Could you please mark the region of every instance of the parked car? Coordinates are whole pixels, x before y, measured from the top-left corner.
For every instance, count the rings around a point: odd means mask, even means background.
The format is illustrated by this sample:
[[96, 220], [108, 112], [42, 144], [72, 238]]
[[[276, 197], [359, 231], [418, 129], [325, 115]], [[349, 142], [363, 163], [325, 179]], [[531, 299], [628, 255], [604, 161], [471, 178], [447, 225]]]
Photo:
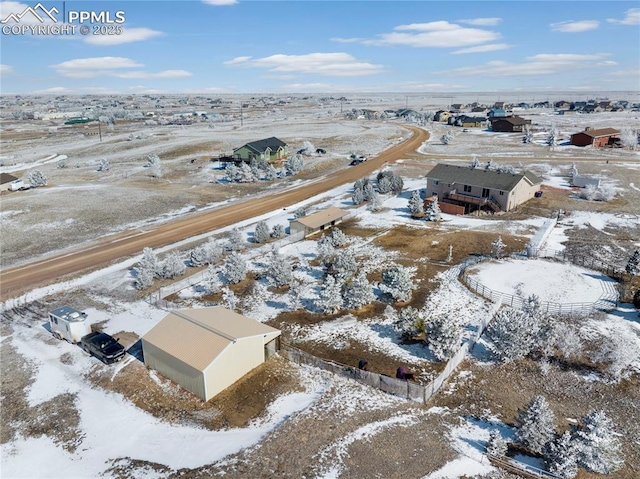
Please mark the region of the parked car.
[[81, 348], [91, 355], [96, 357], [106, 364], [111, 364], [121, 360], [125, 355], [125, 348], [118, 341], [118, 340], [105, 333], [92, 332], [82, 337], [80, 343]]
[[359, 164], [363, 161], [357, 158], [355, 159], [353, 159], [350, 163], [351, 166], [354, 166]]
[[322, 148], [317, 148], [316, 150], [316, 154], [326, 154], [326, 150]]

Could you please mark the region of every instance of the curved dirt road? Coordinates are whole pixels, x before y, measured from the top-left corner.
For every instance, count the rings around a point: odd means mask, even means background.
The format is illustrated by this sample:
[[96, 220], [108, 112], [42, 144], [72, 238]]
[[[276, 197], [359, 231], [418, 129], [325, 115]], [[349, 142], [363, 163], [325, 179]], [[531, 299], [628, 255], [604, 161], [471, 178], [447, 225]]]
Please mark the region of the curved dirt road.
[[386, 163], [394, 162], [406, 153], [413, 152], [428, 138], [428, 132], [414, 126], [403, 126], [412, 132], [411, 138], [391, 147], [364, 163], [338, 171], [300, 186], [286, 189], [279, 192], [258, 197], [172, 221], [143, 230], [139, 229], [131, 230], [107, 237], [67, 253], [61, 253], [29, 263], [8, 268], [0, 272], [0, 301], [5, 301], [33, 288], [61, 280], [64, 276], [89, 270], [140, 253], [144, 247], [155, 248], [170, 244], [216, 229], [289, 206], [310, 197], [346, 183], [353, 182], [379, 168]]

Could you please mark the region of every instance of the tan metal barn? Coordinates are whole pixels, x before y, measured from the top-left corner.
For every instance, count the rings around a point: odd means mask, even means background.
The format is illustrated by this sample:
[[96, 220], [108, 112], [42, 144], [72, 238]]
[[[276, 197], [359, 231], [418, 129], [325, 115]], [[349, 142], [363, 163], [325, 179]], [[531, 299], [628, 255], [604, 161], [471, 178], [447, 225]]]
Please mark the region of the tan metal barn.
[[141, 339], [145, 365], [177, 383], [203, 400], [207, 401], [237, 381], [249, 372], [261, 364], [276, 351], [280, 331], [276, 329], [222, 307], [175, 310], [169, 313]]
[[290, 221], [290, 234], [293, 235], [302, 232], [304, 233], [304, 238], [316, 232], [324, 230], [341, 222], [345, 217], [349, 215], [349, 212], [336, 207], [330, 207], [316, 213], [293, 220]]

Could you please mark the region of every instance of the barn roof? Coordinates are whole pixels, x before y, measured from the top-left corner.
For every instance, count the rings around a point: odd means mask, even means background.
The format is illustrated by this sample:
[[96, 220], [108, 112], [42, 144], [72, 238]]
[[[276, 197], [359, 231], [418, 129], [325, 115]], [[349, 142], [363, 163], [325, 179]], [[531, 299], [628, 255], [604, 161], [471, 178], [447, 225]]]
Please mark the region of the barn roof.
[[531, 172], [527, 171], [515, 174], [477, 168], [443, 164], [438, 164], [426, 175], [428, 179], [433, 179], [452, 184], [456, 183], [473, 186], [490, 188], [505, 191], [511, 191], [524, 177], [530, 184], [541, 184], [543, 180]]
[[621, 132], [620, 131], [612, 128], [603, 128], [601, 129], [595, 129], [587, 130], [574, 134], [575, 135], [579, 134], [583, 134], [593, 138], [608, 136], [617, 135]]
[[276, 329], [222, 307], [204, 308], [175, 310], [166, 315], [160, 322], [144, 335], [142, 339], [183, 362], [199, 370], [203, 370], [226, 348], [231, 344], [241, 339], [258, 336], [271, 335], [275, 337], [281, 333]]
[[[243, 146], [251, 149], [259, 153], [264, 153], [268, 148], [272, 151], [276, 151], [280, 148], [283, 148], [287, 146], [287, 144], [279, 139], [275, 137], [268, 138], [247, 143]], [[236, 149], [237, 150], [243, 147], [241, 147]]]
[[299, 218], [294, 220], [309, 228], [318, 228], [324, 225], [328, 224], [349, 214], [348, 212], [336, 207], [330, 207], [328, 208], [313, 214]]

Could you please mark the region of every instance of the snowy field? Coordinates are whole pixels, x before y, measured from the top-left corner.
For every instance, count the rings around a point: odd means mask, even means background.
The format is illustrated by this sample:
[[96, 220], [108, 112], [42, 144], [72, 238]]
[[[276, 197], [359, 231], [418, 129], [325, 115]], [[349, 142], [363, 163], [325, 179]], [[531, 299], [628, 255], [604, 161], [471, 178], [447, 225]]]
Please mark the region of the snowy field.
[[[167, 313], [134, 297], [132, 268], [139, 256], [79, 278], [35, 290], [4, 306], [0, 329], [3, 361], [3, 410], [9, 396], [22, 413], [13, 415], [2, 440], [2, 478], [89, 477], [162, 478], [192, 472], [192, 477], [343, 477], [393, 477], [402, 465], [408, 477], [438, 479], [479, 476], [498, 472], [483, 454], [490, 432], [497, 429], [505, 440], [513, 438], [512, 413], [506, 401], [494, 400], [477, 416], [472, 404], [441, 405], [465, 386], [477, 392], [474, 375], [502, 369], [485, 347], [478, 347], [431, 405], [412, 403], [322, 371], [293, 365], [297, 387], [271, 401], [248, 425], [210, 430], [195, 420], [162, 419], [138, 407], [133, 399], [109, 386], [133, 371], [168, 394], [178, 388], [146, 369], [132, 355], [118, 365], [104, 366], [73, 345], [53, 339], [45, 326], [44, 315], [16, 314], [8, 307], [41, 301], [48, 307], [60, 301], [76, 301], [108, 334], [141, 337]], [[337, 161], [354, 149], [370, 155], [397, 141], [404, 132], [395, 124], [324, 121], [328, 113], [282, 112], [268, 120], [278, 124], [265, 129], [265, 118], [249, 119], [243, 130], [222, 126], [150, 131], [131, 154], [117, 148], [128, 133], [113, 133], [110, 145], [95, 153], [86, 137], [71, 142], [51, 140], [30, 152], [27, 145], [4, 153], [2, 172], [18, 171], [56, 153], [67, 155], [78, 167], [58, 170], [49, 159], [38, 164], [52, 179], [50, 187], [2, 199], [3, 242], [8, 264], [25, 259], [18, 246], [25, 236], [50, 235], [69, 246], [103, 232], [145, 224], [234, 200], [233, 196], [213, 202], [184, 190], [166, 200], [153, 200], [136, 214], [125, 214], [130, 199], [146, 196], [154, 185], [139, 166], [144, 155], [158, 151], [157, 140], [165, 134], [172, 139], [161, 145], [168, 150], [182, 147], [186, 138], [220, 153], [255, 136], [281, 136], [294, 144], [312, 141], [316, 146], [332, 145], [328, 155]], [[569, 193], [565, 175], [574, 160], [610, 178], [606, 169], [616, 167], [616, 185], [622, 198], [631, 200], [612, 211], [592, 211], [590, 202], [580, 201], [550, 234], [543, 247], [562, 251], [577, 231], [591, 230], [611, 238], [610, 251], [626, 252], [640, 246], [640, 236], [625, 237], [640, 228], [640, 214], [631, 199], [639, 198], [640, 172], [637, 152], [592, 150], [561, 146], [552, 152], [542, 145], [520, 146], [516, 136], [504, 136], [499, 144], [485, 132], [458, 133], [454, 145], [437, 145], [443, 126], [432, 124], [434, 135], [419, 151], [427, 155], [450, 155], [451, 162], [514, 156], [514, 167], [521, 162], [545, 172], [545, 184]], [[352, 204], [349, 184], [280, 211], [237, 225], [247, 244], [242, 254], [253, 274], [264, 272], [270, 248], [255, 250], [249, 241], [260, 219], [272, 226], [288, 223], [292, 211], [303, 205], [313, 211], [333, 205], [350, 210], [355, 226], [372, 232], [352, 239], [349, 247], [363, 270], [372, 275], [406, 255], [403, 251], [383, 249], [376, 241], [395, 227], [423, 230], [426, 243], [435, 232], [443, 236], [466, 233], [511, 236], [526, 243], [548, 218], [531, 214], [501, 218], [444, 216], [438, 225], [412, 219], [407, 210], [408, 191], [424, 188], [424, 179], [408, 159], [391, 167], [404, 176], [403, 194], [383, 196], [383, 210], [376, 212]], [[598, 391], [597, 402], [618, 394], [612, 375], [636, 391], [640, 369], [640, 322], [631, 305], [623, 303], [616, 311], [564, 325], [577, 332], [585, 348], [601, 343], [608, 348], [583, 353], [590, 358], [606, 357], [606, 370], [567, 372], [562, 381], [578, 390]], [[507, 259], [478, 264], [474, 277], [492, 289], [525, 297], [534, 293], [546, 302], [595, 302], [603, 293], [603, 275], [580, 267], [541, 260], [519, 261]], [[325, 321], [314, 311], [308, 311], [313, 322], [287, 330], [289, 338], [338, 350], [356, 342], [367, 343], [371, 351], [408, 365], [428, 379], [435, 357], [423, 344], [404, 344], [394, 329], [394, 318], [387, 314], [359, 316], [344, 311]], [[464, 288], [456, 279], [458, 266], [437, 261], [441, 272], [431, 278], [416, 278], [416, 282], [434, 282], [421, 311], [462, 318], [468, 335], [495, 307]], [[282, 247], [279, 252], [297, 267], [294, 275], [304, 286], [301, 304], [313, 305], [321, 289], [322, 268], [317, 265], [317, 243], [313, 238]], [[241, 312], [266, 322], [294, 309], [295, 299], [286, 291], [271, 291], [263, 279], [254, 294], [240, 299]], [[597, 117], [596, 127], [611, 126], [613, 116], [557, 117], [540, 113], [534, 123], [543, 129], [555, 124], [568, 133]], [[637, 403], [609, 412], [627, 437], [638, 438]], [[181, 287], [174, 300], [195, 307], [211, 305], [201, 287]], [[625, 446], [628, 466], [620, 477], [631, 479], [640, 466], [640, 445], [631, 438]], [[220, 173], [208, 167], [170, 179], [181, 185], [200, 177], [205, 188], [217, 188], [204, 178]], [[558, 393], [556, 404], [566, 403], [563, 419], [580, 417], [585, 397], [576, 400]], [[106, 190], [123, 196], [112, 215], [94, 214]], [[69, 230], [103, 217], [106, 221], [85, 237], [69, 237]], [[114, 167], [106, 179], [94, 172], [99, 157], [108, 154]], [[186, 253], [194, 239], [156, 251], [161, 255], [175, 248]], [[530, 370], [530, 388], [541, 387], [546, 377]], [[54, 214], [43, 206], [54, 203], [68, 208], [66, 214]], [[177, 153], [167, 164], [178, 165], [192, 154]], [[196, 239], [224, 238], [230, 227]], [[36, 427], [32, 424], [65, 425], [59, 430]], [[624, 122], [640, 127], [637, 117], [625, 117]], [[138, 181], [150, 183], [128, 196]], [[613, 159], [603, 168], [601, 154]], [[17, 237], [5, 243], [9, 230]], [[437, 262], [425, 257], [421, 263]]]

